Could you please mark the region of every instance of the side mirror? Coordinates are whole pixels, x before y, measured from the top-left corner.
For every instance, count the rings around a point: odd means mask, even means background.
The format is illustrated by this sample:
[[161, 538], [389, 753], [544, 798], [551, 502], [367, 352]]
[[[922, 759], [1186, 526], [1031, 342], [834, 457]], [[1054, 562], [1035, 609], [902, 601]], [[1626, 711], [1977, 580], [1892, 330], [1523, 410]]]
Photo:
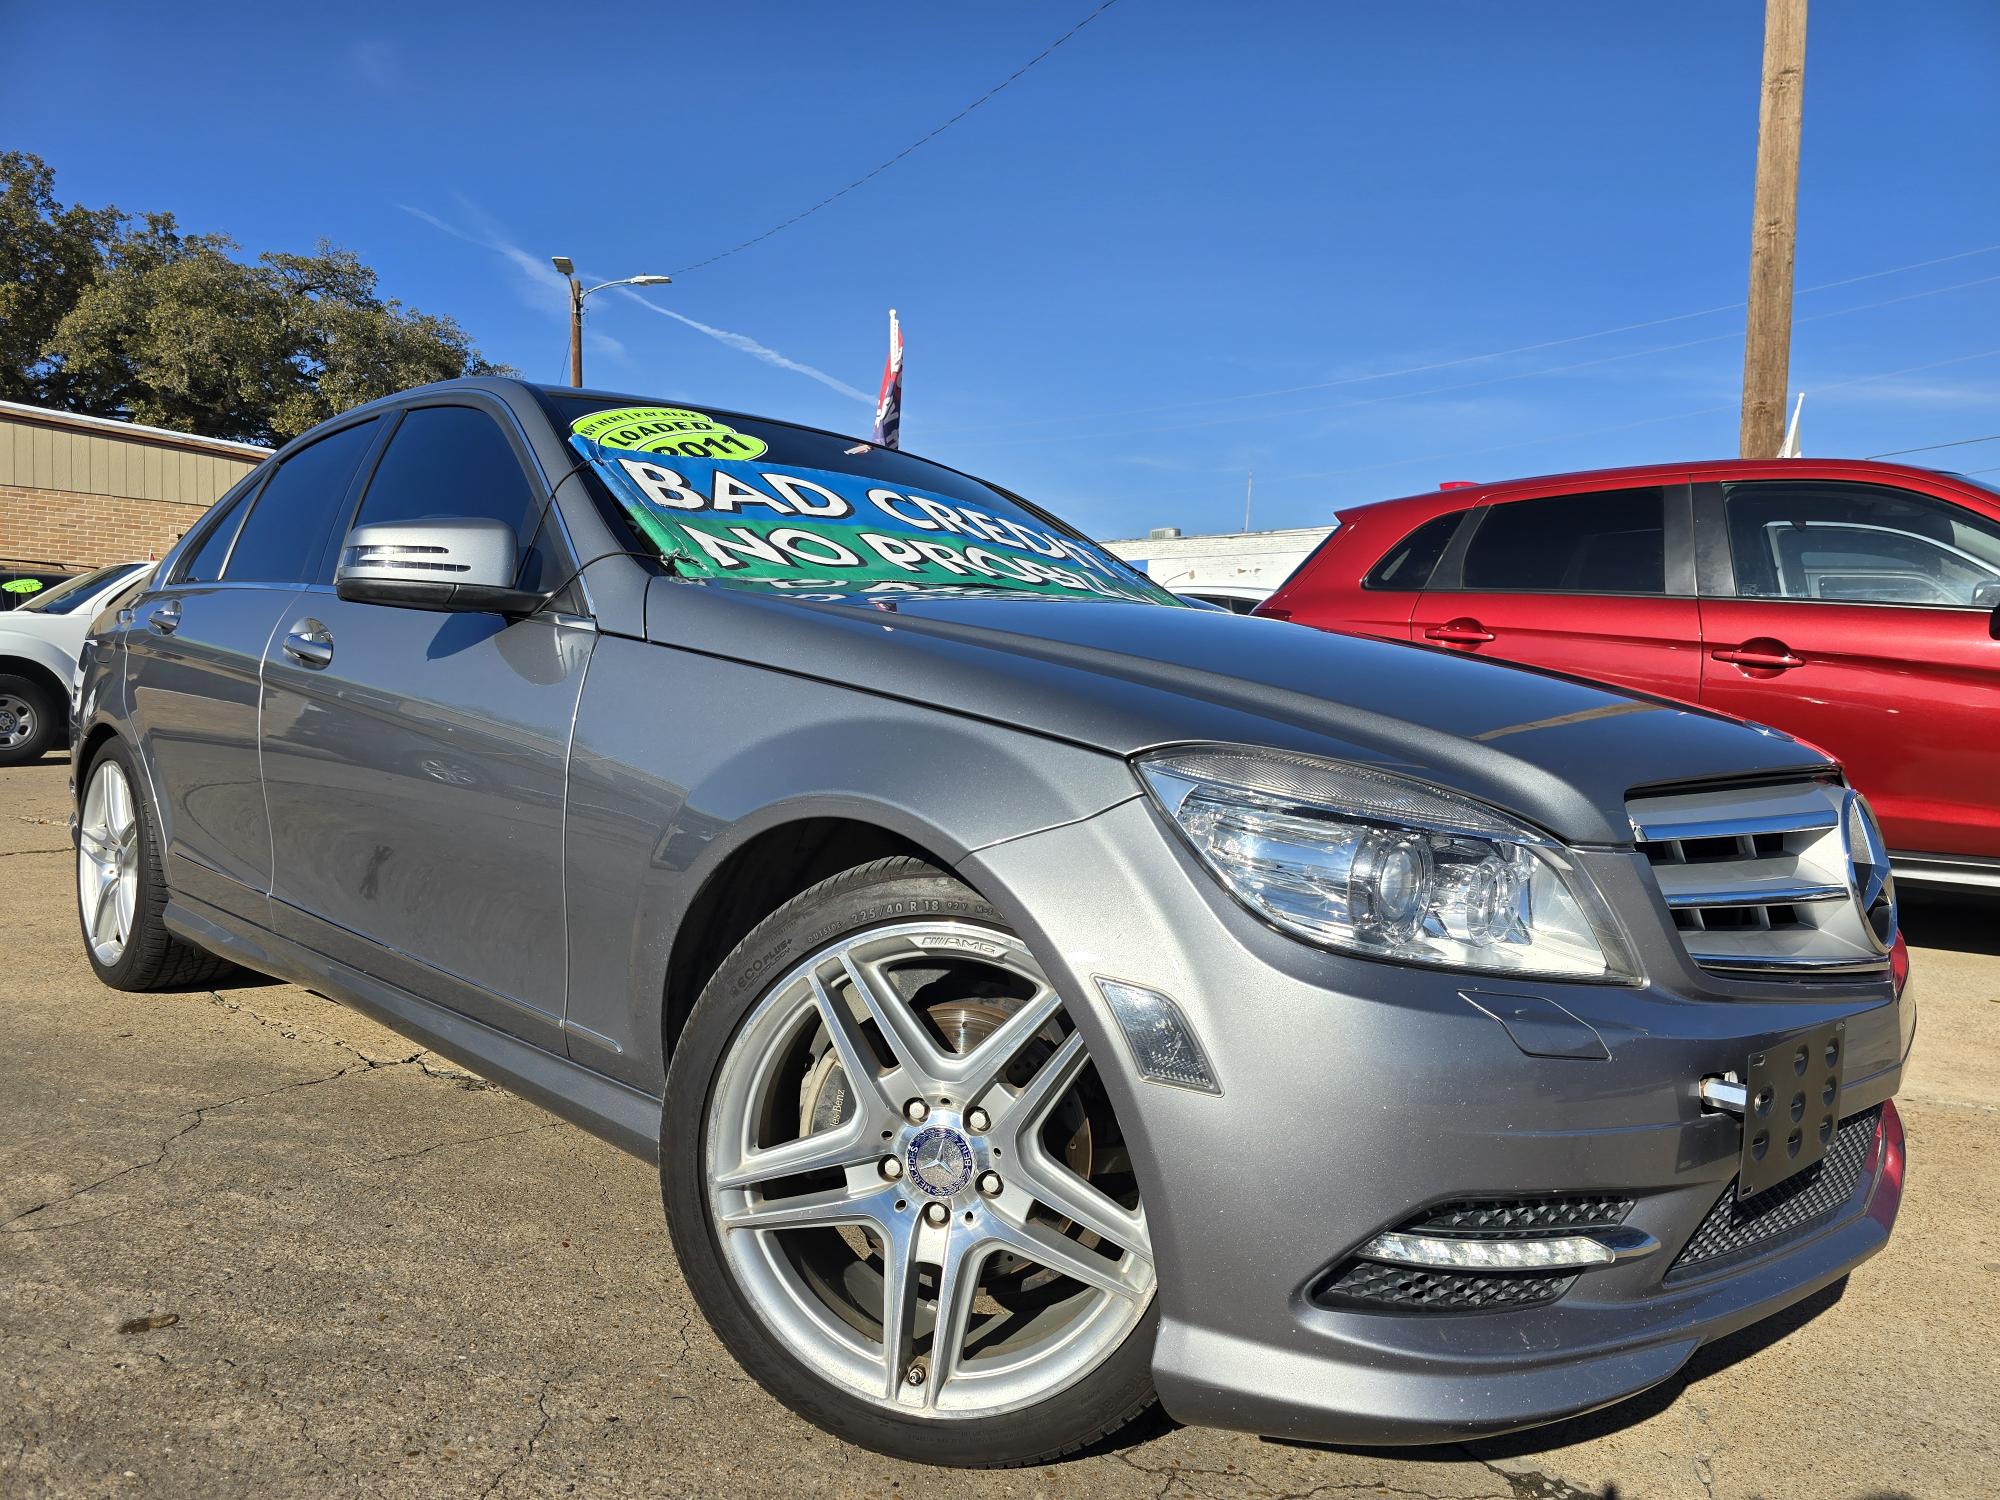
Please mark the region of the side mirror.
[[2000, 608], [2000, 580], [1979, 583], [1974, 586], [1971, 597], [1971, 602], [1974, 607], [1991, 609]]
[[355, 526], [344, 539], [335, 576], [336, 593], [342, 600], [439, 612], [486, 612], [517, 616], [529, 614], [546, 602], [548, 595], [515, 587], [519, 561], [514, 529], [494, 519], [437, 517]]

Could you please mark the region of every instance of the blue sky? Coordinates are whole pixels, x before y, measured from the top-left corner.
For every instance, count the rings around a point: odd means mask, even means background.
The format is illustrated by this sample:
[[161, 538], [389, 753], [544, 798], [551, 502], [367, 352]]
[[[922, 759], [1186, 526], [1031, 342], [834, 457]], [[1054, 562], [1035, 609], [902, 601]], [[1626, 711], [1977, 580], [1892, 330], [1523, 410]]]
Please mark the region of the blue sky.
[[[1472, 479], [1734, 452], [1763, 7], [1752, 0], [1684, 0], [1673, 5], [1118, 1], [1039, 66], [889, 171], [787, 230], [635, 300], [592, 299], [590, 381], [866, 433], [892, 305], [903, 314], [908, 350], [905, 445], [1034, 495], [1097, 534], [1234, 529], [1253, 468], [1256, 525], [1312, 525], [1351, 503]], [[543, 380], [563, 376], [565, 304], [544, 258], [566, 252], [593, 278], [684, 269], [788, 218], [908, 145], [1015, 70], [1092, 9], [1097, 0], [1023, 0], [1010, 6], [764, 3], [709, 7], [112, 5], [91, 14], [0, 0], [0, 142], [45, 156], [65, 199], [174, 211], [188, 229], [227, 231], [252, 252], [334, 239], [379, 268], [386, 293], [464, 322], [486, 353]], [[1798, 272], [1799, 295], [1793, 366], [1808, 453], [1860, 455], [2000, 431], [2000, 9], [1986, 0], [1814, 0], [1808, 53]], [[2000, 466], [1998, 442], [1936, 453], [1944, 467]]]

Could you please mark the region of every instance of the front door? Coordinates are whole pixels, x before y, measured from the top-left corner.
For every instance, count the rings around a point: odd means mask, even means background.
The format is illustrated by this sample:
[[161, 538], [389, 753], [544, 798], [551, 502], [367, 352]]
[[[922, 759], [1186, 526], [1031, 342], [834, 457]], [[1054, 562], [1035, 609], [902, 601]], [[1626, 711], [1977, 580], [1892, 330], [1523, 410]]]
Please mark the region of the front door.
[[[560, 1052], [566, 963], [561, 861], [567, 758], [575, 711], [595, 634], [588, 625], [552, 614], [511, 622], [496, 614], [449, 614], [341, 601], [330, 586], [331, 568], [285, 614], [266, 654], [262, 741], [274, 853], [274, 918], [280, 931], [346, 964]], [[361, 498], [356, 524], [441, 516], [493, 516], [514, 526], [528, 559], [524, 587], [556, 579], [549, 539], [536, 536], [543, 495], [523, 467], [524, 454], [485, 408], [429, 404], [405, 412]]]
[[1490, 658], [1543, 667], [1693, 703], [1700, 693], [1700, 635], [1687, 534], [1684, 485], [1559, 494], [1494, 502], [1474, 518], [1470, 534], [1453, 543], [1412, 616], [1412, 639]]
[[1816, 744], [1842, 761], [1850, 781], [1869, 797], [1894, 852], [2000, 857], [2000, 740], [2000, 641], [1994, 638], [1996, 604], [2000, 604], [2000, 521], [1936, 497], [1885, 486], [1834, 481], [1737, 482], [1703, 489], [1703, 524], [1721, 526], [1728, 536], [1732, 591], [1702, 601], [1705, 705], [1777, 726]]

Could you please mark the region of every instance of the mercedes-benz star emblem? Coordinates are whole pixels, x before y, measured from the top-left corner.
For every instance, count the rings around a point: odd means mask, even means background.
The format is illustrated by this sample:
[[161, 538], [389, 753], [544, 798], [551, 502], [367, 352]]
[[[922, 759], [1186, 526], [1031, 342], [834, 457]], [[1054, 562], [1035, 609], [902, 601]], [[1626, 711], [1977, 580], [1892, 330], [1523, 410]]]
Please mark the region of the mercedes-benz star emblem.
[[1896, 903], [1889, 855], [1877, 823], [1861, 794], [1849, 791], [1843, 811], [1842, 824], [1850, 868], [1849, 881], [1866, 930], [1878, 948], [1886, 952], [1893, 941], [1896, 925]]
[[911, 1140], [907, 1152], [908, 1177], [924, 1192], [935, 1197], [949, 1197], [963, 1189], [972, 1176], [974, 1165], [971, 1149], [957, 1132], [941, 1127], [931, 1127], [921, 1131]]

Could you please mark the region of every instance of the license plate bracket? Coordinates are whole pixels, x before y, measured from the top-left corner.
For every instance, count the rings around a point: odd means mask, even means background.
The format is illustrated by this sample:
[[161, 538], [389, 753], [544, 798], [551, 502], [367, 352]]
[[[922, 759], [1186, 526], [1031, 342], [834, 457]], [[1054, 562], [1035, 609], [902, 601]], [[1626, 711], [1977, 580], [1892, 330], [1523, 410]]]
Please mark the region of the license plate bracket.
[[1845, 1063], [1845, 1020], [1836, 1020], [1797, 1032], [1749, 1055], [1744, 1075], [1746, 1097], [1737, 1191], [1738, 1200], [1752, 1197], [1820, 1161], [1837, 1130]]

